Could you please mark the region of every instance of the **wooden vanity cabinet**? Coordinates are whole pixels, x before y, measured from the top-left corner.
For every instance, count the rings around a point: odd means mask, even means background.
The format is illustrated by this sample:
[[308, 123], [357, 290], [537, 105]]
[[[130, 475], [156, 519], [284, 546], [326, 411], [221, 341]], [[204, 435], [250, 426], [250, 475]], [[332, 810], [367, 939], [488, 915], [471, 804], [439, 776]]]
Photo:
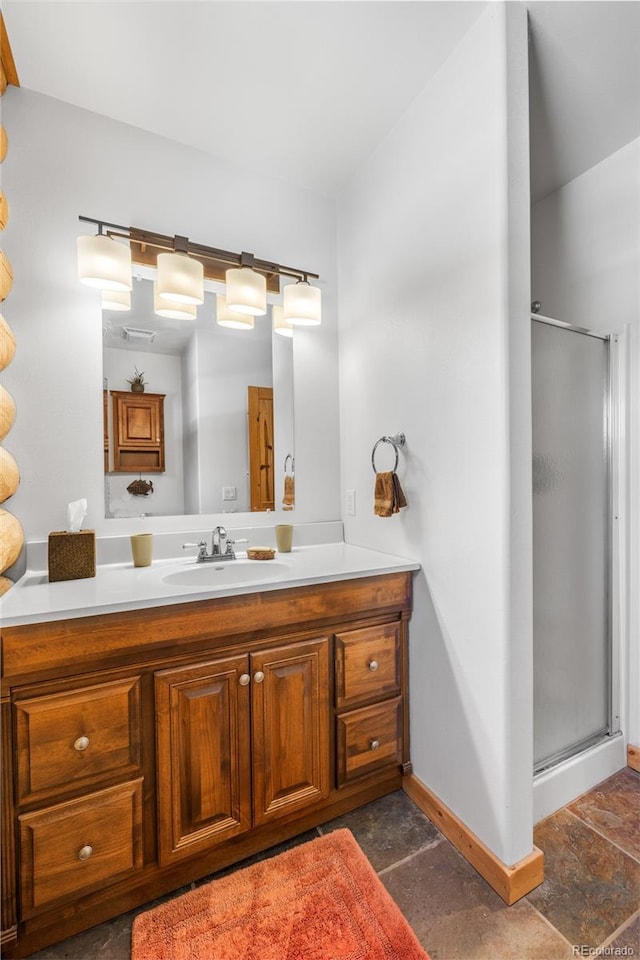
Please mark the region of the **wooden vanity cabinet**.
[[411, 602], [411, 574], [396, 574], [55, 622], [5, 628], [2, 633], [3, 791], [2, 956], [21, 957], [180, 887], [399, 788], [408, 771], [407, 628]]

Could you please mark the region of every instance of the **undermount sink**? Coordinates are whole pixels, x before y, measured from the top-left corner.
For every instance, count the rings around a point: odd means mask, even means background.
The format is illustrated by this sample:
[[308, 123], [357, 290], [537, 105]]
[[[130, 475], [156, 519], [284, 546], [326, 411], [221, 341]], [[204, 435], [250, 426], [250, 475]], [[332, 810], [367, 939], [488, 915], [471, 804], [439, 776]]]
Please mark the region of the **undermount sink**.
[[238, 584], [263, 582], [280, 578], [288, 569], [287, 565], [276, 561], [234, 560], [234, 561], [202, 563], [169, 573], [162, 577], [162, 581], [168, 585], [213, 588], [220, 586], [232, 586]]

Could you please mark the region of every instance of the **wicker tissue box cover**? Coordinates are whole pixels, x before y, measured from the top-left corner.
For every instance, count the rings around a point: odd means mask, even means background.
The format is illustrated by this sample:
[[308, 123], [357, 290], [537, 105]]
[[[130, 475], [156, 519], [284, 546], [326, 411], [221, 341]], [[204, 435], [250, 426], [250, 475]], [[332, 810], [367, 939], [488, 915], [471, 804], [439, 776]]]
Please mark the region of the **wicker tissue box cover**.
[[49, 534], [48, 545], [48, 560], [49, 582], [96, 577], [96, 567], [95, 530], [83, 530], [78, 532], [54, 531]]

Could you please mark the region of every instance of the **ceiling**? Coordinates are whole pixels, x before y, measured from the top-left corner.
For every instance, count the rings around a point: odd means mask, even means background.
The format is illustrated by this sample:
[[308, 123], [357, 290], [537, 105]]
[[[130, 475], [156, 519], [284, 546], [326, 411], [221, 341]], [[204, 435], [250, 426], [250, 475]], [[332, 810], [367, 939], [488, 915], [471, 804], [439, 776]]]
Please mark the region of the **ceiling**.
[[[234, 163], [329, 195], [334, 194], [388, 131], [485, 8], [485, 0], [364, 0], [273, 2], [269, 0], [106, 0], [73, 2], [4, 0], [3, 11], [21, 85], [197, 148]], [[640, 134], [639, 36], [640, 4], [634, 0], [551, 0], [529, 3], [532, 39], [532, 192], [535, 200], [558, 188]]]

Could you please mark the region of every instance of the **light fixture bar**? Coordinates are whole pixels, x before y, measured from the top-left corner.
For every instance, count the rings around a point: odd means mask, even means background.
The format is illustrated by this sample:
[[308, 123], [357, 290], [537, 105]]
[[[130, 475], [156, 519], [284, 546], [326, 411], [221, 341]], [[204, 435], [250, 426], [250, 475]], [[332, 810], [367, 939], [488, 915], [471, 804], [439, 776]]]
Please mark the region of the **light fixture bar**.
[[[81, 215], [78, 220], [96, 225], [100, 235], [105, 231], [107, 236], [130, 240], [133, 262], [154, 265], [157, 250], [174, 252], [178, 249], [191, 257], [202, 260], [206, 278], [224, 281], [226, 269], [246, 265], [249, 261], [253, 270], [266, 275], [267, 279], [267, 289], [271, 292], [279, 292], [279, 277], [283, 276], [301, 280], [318, 279], [319, 275], [309, 271], [283, 265], [254, 257], [246, 252], [236, 253], [193, 242], [182, 236], [173, 237], [134, 227], [129, 227]], [[153, 248], [153, 253], [146, 248]]]

